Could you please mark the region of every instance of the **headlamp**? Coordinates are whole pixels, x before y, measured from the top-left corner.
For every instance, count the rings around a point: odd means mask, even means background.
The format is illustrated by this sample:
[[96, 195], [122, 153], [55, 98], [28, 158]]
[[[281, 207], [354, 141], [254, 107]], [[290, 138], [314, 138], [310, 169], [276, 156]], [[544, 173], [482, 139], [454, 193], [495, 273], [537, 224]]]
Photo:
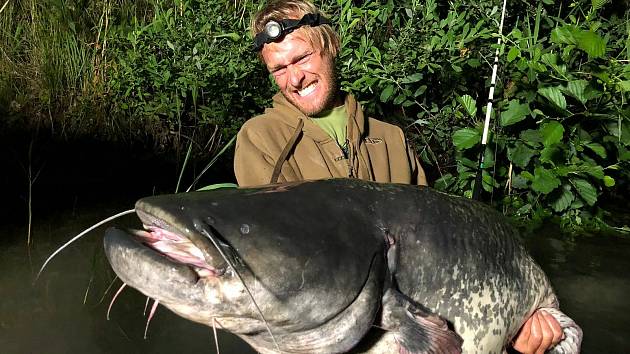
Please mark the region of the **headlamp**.
[[286, 19], [278, 21], [272, 20], [269, 21], [265, 24], [263, 32], [257, 34], [254, 39], [254, 44], [253, 51], [260, 51], [264, 45], [264, 44], [276, 41], [300, 27], [305, 25], [316, 26], [330, 23], [327, 19], [319, 14], [307, 13], [300, 20], [292, 19]]

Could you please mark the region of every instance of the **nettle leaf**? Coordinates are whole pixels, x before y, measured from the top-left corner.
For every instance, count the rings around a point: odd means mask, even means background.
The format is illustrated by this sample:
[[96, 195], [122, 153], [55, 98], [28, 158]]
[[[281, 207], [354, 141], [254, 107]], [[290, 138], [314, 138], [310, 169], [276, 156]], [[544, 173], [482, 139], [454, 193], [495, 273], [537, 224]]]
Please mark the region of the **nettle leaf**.
[[591, 183], [586, 180], [582, 179], [572, 179], [571, 182], [575, 188], [582, 199], [590, 206], [594, 205], [597, 200], [597, 192], [595, 188]]
[[566, 99], [558, 87], [545, 87], [544, 88], [540, 88], [537, 92], [551, 102], [556, 106], [566, 111]]
[[588, 99], [585, 95], [585, 90], [588, 84], [587, 80], [575, 80], [568, 82], [567, 86], [564, 92], [577, 99], [584, 105]]
[[543, 124], [539, 129], [542, 139], [543, 145], [547, 147], [560, 142], [563, 138], [564, 128], [560, 122], [554, 121], [550, 121], [550, 122]]
[[528, 104], [520, 104], [518, 100], [511, 100], [508, 105], [507, 109], [501, 113], [500, 120], [502, 126], [508, 126], [514, 124], [523, 120], [531, 113], [530, 108]]
[[562, 187], [556, 199], [552, 201], [551, 205], [555, 212], [560, 212], [566, 210], [571, 204], [575, 200], [575, 196], [571, 189], [570, 185], [562, 185]]
[[474, 129], [468, 128], [464, 128], [456, 131], [453, 135], [453, 143], [458, 149], [462, 150], [470, 148], [474, 146], [480, 142], [481, 137], [478, 131]]
[[559, 186], [560, 186], [560, 181], [551, 170], [544, 169], [543, 167], [537, 167], [534, 172], [534, 176], [531, 187], [534, 191], [545, 194], [549, 193]]
[[394, 90], [394, 86], [393, 85], [389, 85], [381, 92], [380, 99], [383, 102], [387, 102], [388, 100], [391, 96]]
[[587, 143], [583, 145], [587, 147], [590, 149], [600, 157], [602, 158], [606, 158], [607, 157], [607, 153], [606, 150], [601, 144], [597, 143]]
[[477, 110], [476, 103], [474, 99], [469, 95], [463, 95], [458, 98], [458, 100], [464, 107], [469, 115], [469, 116], [474, 117], [476, 116]]
[[600, 36], [596, 33], [592, 31], [588, 30], [582, 30], [573, 35], [577, 42], [577, 47], [581, 49], [587, 53], [590, 58], [597, 58], [601, 57], [605, 54], [606, 50], [606, 41]]
[[518, 141], [513, 149], [508, 149], [508, 157], [511, 162], [517, 166], [525, 168], [529, 163], [531, 159], [535, 154], [536, 150], [530, 148], [526, 145]]

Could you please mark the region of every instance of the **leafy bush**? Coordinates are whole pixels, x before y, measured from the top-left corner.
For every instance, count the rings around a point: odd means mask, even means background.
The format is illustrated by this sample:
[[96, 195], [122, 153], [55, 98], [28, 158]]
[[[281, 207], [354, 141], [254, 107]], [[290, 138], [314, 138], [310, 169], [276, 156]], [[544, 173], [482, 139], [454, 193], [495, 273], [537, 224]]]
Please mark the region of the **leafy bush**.
[[[148, 0], [136, 1], [32, 0], [8, 4], [0, 24], [0, 103], [15, 110], [28, 101], [34, 116], [55, 118], [67, 127], [66, 133], [77, 126], [89, 133], [156, 141], [158, 147], [181, 147], [189, 144], [204, 155], [216, 151], [233, 136], [244, 121], [266, 107], [276, 90], [266, 71], [252, 51], [248, 26], [251, 15], [264, 3], [219, 0]], [[527, 221], [555, 215], [560, 216], [566, 226], [575, 227], [601, 216], [604, 202], [629, 191], [630, 124], [630, 23], [626, 2], [612, 4], [602, 0], [576, 0], [568, 3], [545, 0], [537, 3], [509, 2], [495, 96], [490, 141], [484, 153], [483, 186], [498, 209]], [[355, 93], [371, 114], [404, 126], [436, 188], [470, 197], [476, 175], [480, 140], [501, 9], [498, 2], [394, 0], [325, 0], [319, 4], [332, 18], [343, 41], [338, 66], [343, 90]], [[17, 40], [27, 30], [26, 41]]]
[[[484, 168], [483, 187], [488, 191], [496, 188], [503, 191], [499, 204], [510, 214], [529, 219], [553, 214], [560, 215], [567, 226], [580, 226], [585, 217], [590, 219], [602, 194], [614, 192], [615, 187], [627, 188], [630, 134], [630, 109], [627, 104], [630, 90], [630, 76], [628, 32], [618, 31], [628, 22], [613, 15], [606, 19], [597, 14], [602, 3], [578, 4], [560, 17], [550, 15], [549, 11], [561, 12], [559, 8], [539, 4], [532, 17], [528, 11], [522, 20], [514, 24], [506, 39], [503, 74], [505, 85], [497, 102], [498, 110], [496, 130], [490, 147], [486, 153], [489, 161]], [[470, 190], [474, 178], [476, 146], [480, 140], [481, 126], [472, 126], [455, 131], [453, 141], [458, 148], [457, 179], [450, 175], [443, 177], [438, 184], [451, 191], [465, 192]], [[471, 100], [469, 96], [462, 96], [461, 101]], [[616, 186], [620, 180], [626, 186]]]
[[247, 26], [245, 14], [252, 10], [248, 2], [239, 7], [232, 1], [200, 0], [193, 1], [155, 2], [148, 19], [137, 18], [135, 14], [111, 30], [109, 42], [110, 64], [108, 72], [108, 91], [112, 115], [130, 119], [127, 123], [137, 134], [149, 134], [165, 144], [174, 137], [219, 129], [228, 140], [234, 135], [244, 120], [259, 112], [268, 102], [272, 90], [266, 73], [251, 50], [252, 46], [246, 35]]

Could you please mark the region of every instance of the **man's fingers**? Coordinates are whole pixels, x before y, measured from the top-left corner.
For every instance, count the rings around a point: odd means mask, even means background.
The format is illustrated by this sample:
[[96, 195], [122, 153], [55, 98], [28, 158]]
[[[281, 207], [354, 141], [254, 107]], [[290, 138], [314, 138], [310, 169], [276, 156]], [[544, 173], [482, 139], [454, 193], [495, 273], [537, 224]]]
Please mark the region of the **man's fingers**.
[[554, 336], [554, 332], [552, 329], [545, 316], [546, 314], [544, 311], [540, 310], [536, 313], [538, 321], [540, 325], [540, 341], [539, 345], [536, 350], [536, 354], [544, 354], [547, 348], [551, 346]]
[[533, 317], [529, 317], [521, 329], [513, 343], [513, 348], [517, 351], [521, 353], [527, 353], [528, 345]]
[[527, 349], [526, 353], [531, 353], [540, 354], [544, 353], [544, 350], [540, 351], [540, 346], [543, 340], [543, 333], [541, 327], [541, 321], [539, 313], [535, 312], [532, 316], [532, 322], [530, 328], [530, 335], [528, 340]]
[[554, 316], [544, 311], [543, 310], [544, 316], [551, 329], [553, 332], [553, 338], [551, 344], [554, 345], [558, 343], [564, 338], [564, 334], [561, 326]]

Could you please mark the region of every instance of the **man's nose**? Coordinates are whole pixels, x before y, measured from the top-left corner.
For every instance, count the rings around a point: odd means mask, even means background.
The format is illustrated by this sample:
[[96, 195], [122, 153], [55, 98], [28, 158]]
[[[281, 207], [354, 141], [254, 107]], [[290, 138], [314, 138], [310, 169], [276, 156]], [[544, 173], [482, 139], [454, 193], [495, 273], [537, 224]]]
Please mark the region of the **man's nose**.
[[294, 87], [300, 87], [301, 83], [302, 82], [304, 78], [304, 74], [302, 70], [298, 67], [294, 65], [289, 65], [287, 69], [288, 69], [289, 78], [290, 84]]

